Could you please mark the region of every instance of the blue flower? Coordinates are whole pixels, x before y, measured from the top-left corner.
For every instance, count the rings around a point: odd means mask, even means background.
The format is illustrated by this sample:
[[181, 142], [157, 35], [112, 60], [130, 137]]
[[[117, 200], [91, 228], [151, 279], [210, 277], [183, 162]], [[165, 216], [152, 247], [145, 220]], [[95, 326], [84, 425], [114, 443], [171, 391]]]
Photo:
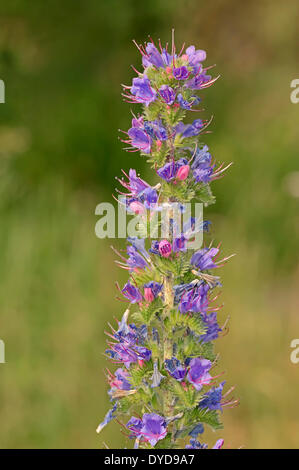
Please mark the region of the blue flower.
[[225, 381], [221, 383], [220, 383], [218, 387], [213, 387], [205, 394], [203, 399], [200, 401], [199, 406], [201, 408], [207, 408], [210, 410], [218, 410], [222, 411], [222, 407], [221, 404], [223, 388], [225, 383]]
[[96, 432], [98, 433], [102, 432], [101, 431], [114, 417], [115, 412], [117, 407], [117, 403], [115, 403], [112, 409], [109, 410], [105, 416], [103, 422], [98, 425]]
[[189, 77], [190, 73], [187, 67], [186, 66], [183, 66], [176, 68], [174, 66], [173, 71], [173, 75], [175, 79], [180, 80], [185, 80]]
[[154, 44], [150, 42], [146, 46], [145, 51], [146, 49], [146, 54], [143, 55], [142, 60], [143, 65], [145, 68], [149, 66], [153, 65], [159, 68], [168, 66], [171, 64], [172, 56], [168, 54], [166, 50], [164, 48], [161, 53], [158, 50]]
[[196, 105], [201, 101], [199, 97], [191, 97], [191, 101], [190, 102], [184, 99], [181, 93], [179, 93], [177, 97], [177, 100], [181, 108], [188, 110], [190, 110], [194, 104], [195, 105]]
[[172, 87], [171, 87], [167, 85], [164, 85], [160, 87], [159, 90], [160, 95], [165, 102], [169, 105], [173, 104], [175, 100], [175, 96], [176, 96], [175, 92]]
[[173, 357], [170, 359], [166, 359], [164, 363], [165, 367], [165, 368], [173, 378], [180, 382], [184, 379], [185, 375], [186, 375], [187, 369], [177, 358]]
[[194, 120], [192, 124], [184, 125], [181, 121], [176, 127], [176, 132], [177, 134], [181, 134], [182, 138], [186, 138], [196, 136], [199, 134], [203, 126], [203, 121], [200, 119], [196, 119], [198, 120]]
[[132, 303], [141, 302], [142, 300], [142, 296], [138, 288], [133, 285], [129, 282], [127, 282], [122, 290], [123, 295]]
[[219, 332], [222, 331], [218, 324], [217, 319], [217, 313], [215, 312], [208, 314], [204, 311], [202, 314], [202, 320], [206, 328], [206, 332], [202, 335], [200, 336], [200, 340], [204, 343], [206, 343], [216, 339], [219, 337]]
[[131, 88], [131, 92], [133, 96], [134, 95], [137, 102], [145, 104], [147, 106], [154, 101], [155, 101], [156, 97], [156, 91], [151, 87], [150, 82], [150, 81], [145, 74], [143, 77], [135, 77], [133, 80], [133, 84]]
[[219, 248], [204, 248], [200, 250], [199, 250], [193, 254], [192, 258], [191, 256], [190, 264], [196, 266], [199, 270], [203, 271], [204, 270], [209, 270], [217, 267], [217, 265], [213, 260], [214, 257], [218, 254], [219, 250]]

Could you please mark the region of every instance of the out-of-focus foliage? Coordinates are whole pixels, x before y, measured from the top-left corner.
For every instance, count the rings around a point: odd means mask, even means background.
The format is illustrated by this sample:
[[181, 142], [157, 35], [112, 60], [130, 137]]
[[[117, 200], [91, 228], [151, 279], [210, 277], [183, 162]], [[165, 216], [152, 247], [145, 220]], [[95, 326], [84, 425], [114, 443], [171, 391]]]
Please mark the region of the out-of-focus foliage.
[[[95, 0], [27, 2], [23, 0], [10, 0], [0, 6], [0, 77], [6, 83], [6, 104], [0, 104], [0, 300], [0, 337], [6, 344], [6, 365], [0, 364], [0, 447], [93, 447], [103, 445], [94, 431], [107, 406], [106, 389], [102, 377], [105, 323], [122, 314], [122, 305], [114, 300], [114, 278], [121, 282], [125, 277], [113, 264], [114, 255], [108, 251], [109, 241], [96, 240], [94, 208], [98, 202], [111, 199], [115, 175], [132, 166], [144, 170], [146, 165], [138, 155], [124, 153], [117, 137], [119, 128], [126, 130], [130, 123], [129, 111], [120, 96], [120, 83], [130, 83], [133, 73], [128, 64], [139, 65], [140, 57], [131, 40], [146, 40], [149, 33], [156, 39], [169, 40], [172, 26], [176, 27], [176, 43], [193, 44], [207, 50], [209, 64], [217, 63], [216, 72], [222, 75], [217, 84], [204, 92], [203, 106], [215, 115], [206, 141], [217, 159], [235, 163], [223, 180], [213, 187], [218, 202], [205, 213], [213, 221], [227, 254], [235, 251], [238, 255], [223, 269], [224, 291], [223, 323], [230, 314], [230, 337], [220, 341], [221, 362], [229, 372], [230, 381], [237, 383], [241, 407], [224, 414], [225, 430], [219, 434], [230, 447], [298, 447], [299, 417], [297, 398], [299, 367], [290, 363], [290, 343], [299, 333], [297, 284], [299, 280], [297, 248], [299, 236], [298, 197], [298, 106], [290, 102], [290, 81], [298, 77], [298, 2], [271, 0], [240, 2], [236, 0], [140, 2], [131, 0]], [[115, 441], [113, 424], [102, 436], [110, 447], [126, 445], [124, 440]]]

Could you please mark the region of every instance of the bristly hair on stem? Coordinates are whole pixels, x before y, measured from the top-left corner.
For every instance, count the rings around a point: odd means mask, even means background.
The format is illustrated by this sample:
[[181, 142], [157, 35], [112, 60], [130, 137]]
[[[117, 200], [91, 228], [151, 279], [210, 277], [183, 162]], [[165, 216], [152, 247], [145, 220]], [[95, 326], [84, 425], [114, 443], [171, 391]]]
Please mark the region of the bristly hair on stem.
[[[212, 77], [209, 72], [214, 66], [205, 66], [206, 52], [193, 46], [176, 48], [173, 29], [170, 50], [167, 43], [164, 48], [159, 39], [157, 47], [151, 37], [144, 45], [133, 41], [140, 53], [143, 70], [131, 66], [136, 75], [130, 85], [123, 85], [123, 96], [126, 101], [140, 106], [139, 114], [132, 112], [132, 122], [123, 139], [127, 151], [139, 151], [153, 168], [153, 185], [140, 178], [135, 169], [121, 170], [124, 176], [116, 179], [123, 188], [115, 190], [119, 196], [116, 200], [131, 214], [139, 216], [140, 237], [128, 237], [126, 251], [113, 249], [119, 259], [115, 262], [129, 273], [129, 279], [123, 287], [117, 286], [119, 300], [127, 304], [127, 309], [115, 327], [110, 326], [105, 355], [116, 367], [115, 371], [106, 370], [111, 407], [98, 427], [98, 433], [113, 419], [120, 424], [125, 435], [135, 448], [171, 448], [206, 449], [207, 445], [199, 437], [207, 425], [216, 430], [223, 428], [220, 418], [224, 406], [231, 408], [238, 404], [238, 399], [229, 396], [235, 387], [230, 387], [225, 391], [225, 381], [221, 382], [224, 372], [219, 366], [219, 355], [214, 352], [214, 340], [227, 334], [227, 319], [219, 319], [223, 305], [218, 305], [220, 277], [214, 272], [233, 256], [220, 255], [220, 246], [207, 241], [210, 222], [192, 217], [181, 228], [177, 225], [174, 205], [183, 214], [186, 210], [186, 203], [201, 202], [205, 207], [215, 202], [210, 183], [222, 177], [231, 164], [217, 163], [208, 146], [201, 141], [202, 136], [208, 133], [212, 118], [184, 122], [188, 112], [205, 110], [197, 108], [203, 97], [202, 92], [214, 84], [220, 76]], [[146, 237], [146, 221], [166, 208], [171, 229], [166, 237]], [[190, 248], [190, 242], [199, 231], [205, 232], [204, 245], [196, 250]], [[212, 448], [219, 449], [223, 446], [223, 439], [219, 438]]]

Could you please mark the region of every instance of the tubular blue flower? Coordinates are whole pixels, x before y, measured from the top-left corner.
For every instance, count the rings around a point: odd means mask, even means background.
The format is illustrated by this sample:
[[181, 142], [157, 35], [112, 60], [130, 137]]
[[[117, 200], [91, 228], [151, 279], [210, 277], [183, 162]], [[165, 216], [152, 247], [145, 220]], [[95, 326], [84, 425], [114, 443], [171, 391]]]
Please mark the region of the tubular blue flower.
[[139, 196], [139, 199], [144, 205], [146, 209], [149, 209], [154, 208], [158, 201], [158, 196], [157, 192], [154, 188], [148, 187], [150, 188], [146, 188]]
[[147, 106], [154, 101], [155, 101], [156, 97], [156, 91], [151, 87], [151, 83], [149, 79], [148, 79], [146, 75], [143, 75], [143, 77], [137, 77], [133, 79], [133, 84], [131, 88], [131, 94], [134, 95], [136, 102], [142, 103], [146, 106]]
[[131, 244], [135, 249], [141, 253], [144, 258], [148, 260], [149, 258], [148, 252], [146, 251], [145, 246], [145, 239], [141, 238], [133, 237], [128, 237], [127, 239], [128, 243], [132, 243]]
[[187, 159], [183, 158], [180, 159], [176, 161], [172, 160], [171, 162], [165, 164], [164, 166], [157, 170], [157, 174], [163, 179], [168, 182], [169, 182], [176, 178], [178, 172], [181, 167], [187, 165], [188, 161]]
[[149, 250], [150, 253], [155, 254], [159, 254], [159, 241], [155, 240], [153, 242], [152, 240], [151, 248]]
[[200, 391], [204, 385], [208, 385], [212, 378], [209, 372], [212, 364], [209, 360], [202, 358], [195, 358], [190, 361], [189, 368], [187, 375], [187, 380], [194, 386], [197, 391]]
[[204, 248], [194, 253], [190, 261], [190, 264], [196, 266], [199, 270], [203, 271], [204, 270], [209, 270], [217, 267], [217, 265], [213, 260], [214, 257], [218, 254], [219, 250], [218, 248]]
[[185, 446], [186, 449], [207, 449], [208, 445], [204, 443], [202, 444], [198, 441], [195, 439], [190, 439], [190, 443]]
[[202, 423], [198, 423], [189, 433], [189, 436], [193, 437], [191, 438], [195, 438], [199, 435], [197, 434], [202, 434], [204, 431], [204, 427]]
[[144, 439], [144, 440], [149, 442], [153, 446], [155, 446], [157, 442], [165, 437], [167, 433], [166, 421], [163, 417], [157, 414], [153, 413], [144, 414], [142, 420], [143, 425], [140, 433]]
[[109, 410], [105, 416], [103, 422], [100, 423], [96, 430], [97, 433], [100, 433], [103, 428], [114, 418], [117, 407], [117, 403], [115, 403], [112, 409]]
[[146, 49], [146, 54], [143, 55], [142, 60], [143, 66], [146, 68], [152, 65], [153, 65], [159, 68], [169, 66], [171, 63], [172, 57], [171, 55], [167, 53], [166, 49], [163, 49], [161, 53], [158, 50], [154, 44], [150, 42], [146, 46], [145, 51]]
[[206, 58], [206, 52], [203, 50], [196, 50], [194, 46], [192, 45], [193, 46], [189, 46], [186, 50], [186, 55], [188, 56], [189, 64], [189, 65], [193, 67], [193, 73], [198, 73], [201, 69], [202, 67], [201, 62], [202, 62], [207, 59]]
[[188, 101], [184, 99], [182, 94], [180, 92], [177, 97], [177, 101], [182, 109], [191, 110], [193, 105], [196, 105], [201, 101], [200, 98], [195, 96], [191, 97], [191, 101]]
[[142, 296], [138, 288], [133, 285], [129, 282], [127, 282], [121, 292], [123, 293], [124, 297], [128, 299], [131, 303], [141, 302], [142, 300]]
[[177, 358], [173, 357], [170, 359], [166, 359], [164, 362], [165, 369], [169, 372], [169, 374], [179, 382], [181, 382], [185, 377], [187, 370], [187, 368], [183, 365], [181, 363]]
[[174, 66], [173, 71], [173, 75], [176, 80], [185, 80], [189, 77], [190, 73], [187, 67], [186, 66], [183, 66], [176, 68]]
[[195, 312], [193, 313], [206, 312], [208, 305], [208, 297], [209, 285], [201, 282], [195, 286], [191, 284], [191, 290], [189, 285], [183, 294], [180, 299], [179, 307], [179, 311], [182, 313]]
[[187, 138], [197, 136], [200, 132], [204, 125], [202, 120], [200, 119], [195, 119], [192, 124], [185, 125], [181, 122], [177, 125], [175, 130], [177, 134], [181, 134], [182, 138]]
[[191, 89], [194, 90], [199, 90], [206, 87], [214, 81], [216, 80], [214, 78], [212, 81], [212, 77], [204, 72], [198, 74], [194, 77], [186, 82], [185, 85], [186, 87]]
[[157, 174], [163, 179], [168, 182], [169, 182], [175, 178], [176, 172], [176, 166], [174, 161], [172, 161], [170, 162], [165, 164], [164, 166], [157, 170]]
[[125, 370], [121, 368], [119, 368], [115, 371], [114, 375], [110, 373], [108, 377], [109, 384], [111, 388], [108, 392], [112, 400], [121, 397], [126, 396], [126, 392], [130, 391], [132, 388], [130, 383], [129, 380], [131, 377], [128, 371]]
[[207, 146], [205, 146], [201, 149], [197, 150], [194, 161], [191, 167], [193, 171], [193, 176], [197, 182], [209, 183], [212, 179], [215, 166], [211, 162], [212, 158], [208, 150], [209, 150]]
[[174, 239], [173, 242], [173, 251], [176, 252], [186, 252], [187, 250], [186, 243], [186, 239], [184, 235], [182, 235], [179, 237]]
[[223, 388], [225, 383], [225, 381], [221, 383], [220, 383], [218, 387], [213, 387], [205, 394], [203, 399], [200, 401], [199, 406], [201, 408], [207, 408], [210, 410], [218, 410], [222, 411], [222, 407], [221, 404]]
[[137, 148], [142, 151], [142, 152], [147, 154], [150, 153], [151, 149], [152, 140], [150, 136], [143, 130], [139, 128], [133, 127], [128, 130], [128, 134], [131, 140], [130, 143], [133, 147]]
[[130, 433], [129, 438], [133, 439], [138, 438], [141, 436], [141, 430], [143, 425], [142, 420], [138, 418], [133, 417], [127, 422], [126, 427], [131, 431], [131, 435]]
[[217, 312], [213, 312], [209, 314], [208, 314], [204, 312], [202, 314], [202, 320], [206, 328], [206, 332], [202, 335], [200, 336], [200, 340], [204, 343], [206, 343], [214, 340], [218, 338], [219, 336], [219, 332], [222, 331], [218, 324], [217, 319]]
[[145, 121], [144, 124], [144, 128], [145, 130], [153, 139], [157, 139], [162, 141], [167, 140], [168, 136], [167, 137], [167, 132], [164, 126], [162, 125], [160, 120], [156, 120], [154, 121]]
[[164, 418], [157, 414], [153, 413], [143, 414], [142, 420], [138, 418], [132, 417], [125, 426], [131, 431], [130, 438], [140, 439], [145, 442], [149, 442], [153, 446], [155, 446], [157, 442], [165, 437], [167, 432], [166, 422]]
[[173, 104], [175, 100], [176, 94], [172, 87], [171, 87], [167, 85], [162, 85], [159, 89], [160, 96], [162, 97], [163, 101], [169, 105], [171, 105]]
[[162, 289], [162, 284], [159, 283], [154, 281], [147, 282], [149, 283], [144, 284], [144, 296], [146, 300], [151, 302], [152, 301], [156, 298], [161, 291]]
[[127, 264], [131, 270], [141, 269], [145, 269], [148, 265], [144, 258], [137, 250], [134, 246], [128, 246], [127, 249], [127, 255], [128, 253], [129, 257], [127, 260]]

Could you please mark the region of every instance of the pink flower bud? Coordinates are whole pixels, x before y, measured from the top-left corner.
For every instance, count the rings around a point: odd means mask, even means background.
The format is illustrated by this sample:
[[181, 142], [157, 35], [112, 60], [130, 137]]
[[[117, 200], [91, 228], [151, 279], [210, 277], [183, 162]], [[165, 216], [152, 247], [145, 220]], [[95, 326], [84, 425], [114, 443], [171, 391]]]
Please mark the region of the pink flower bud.
[[178, 180], [185, 181], [188, 176], [190, 170], [190, 166], [189, 165], [185, 165], [181, 167], [180, 167], [176, 175], [176, 177]]
[[159, 151], [162, 145], [162, 142], [159, 140], [157, 140], [156, 143], [157, 148]]
[[144, 290], [144, 297], [147, 302], [152, 302], [154, 299], [154, 295], [151, 288], [149, 287], [145, 287]]
[[143, 204], [138, 201], [133, 201], [129, 206], [132, 211], [136, 214], [143, 214], [146, 210]]
[[159, 251], [160, 253], [163, 257], [167, 258], [170, 256], [172, 249], [172, 247], [169, 241], [165, 240], [162, 240], [159, 244]]

